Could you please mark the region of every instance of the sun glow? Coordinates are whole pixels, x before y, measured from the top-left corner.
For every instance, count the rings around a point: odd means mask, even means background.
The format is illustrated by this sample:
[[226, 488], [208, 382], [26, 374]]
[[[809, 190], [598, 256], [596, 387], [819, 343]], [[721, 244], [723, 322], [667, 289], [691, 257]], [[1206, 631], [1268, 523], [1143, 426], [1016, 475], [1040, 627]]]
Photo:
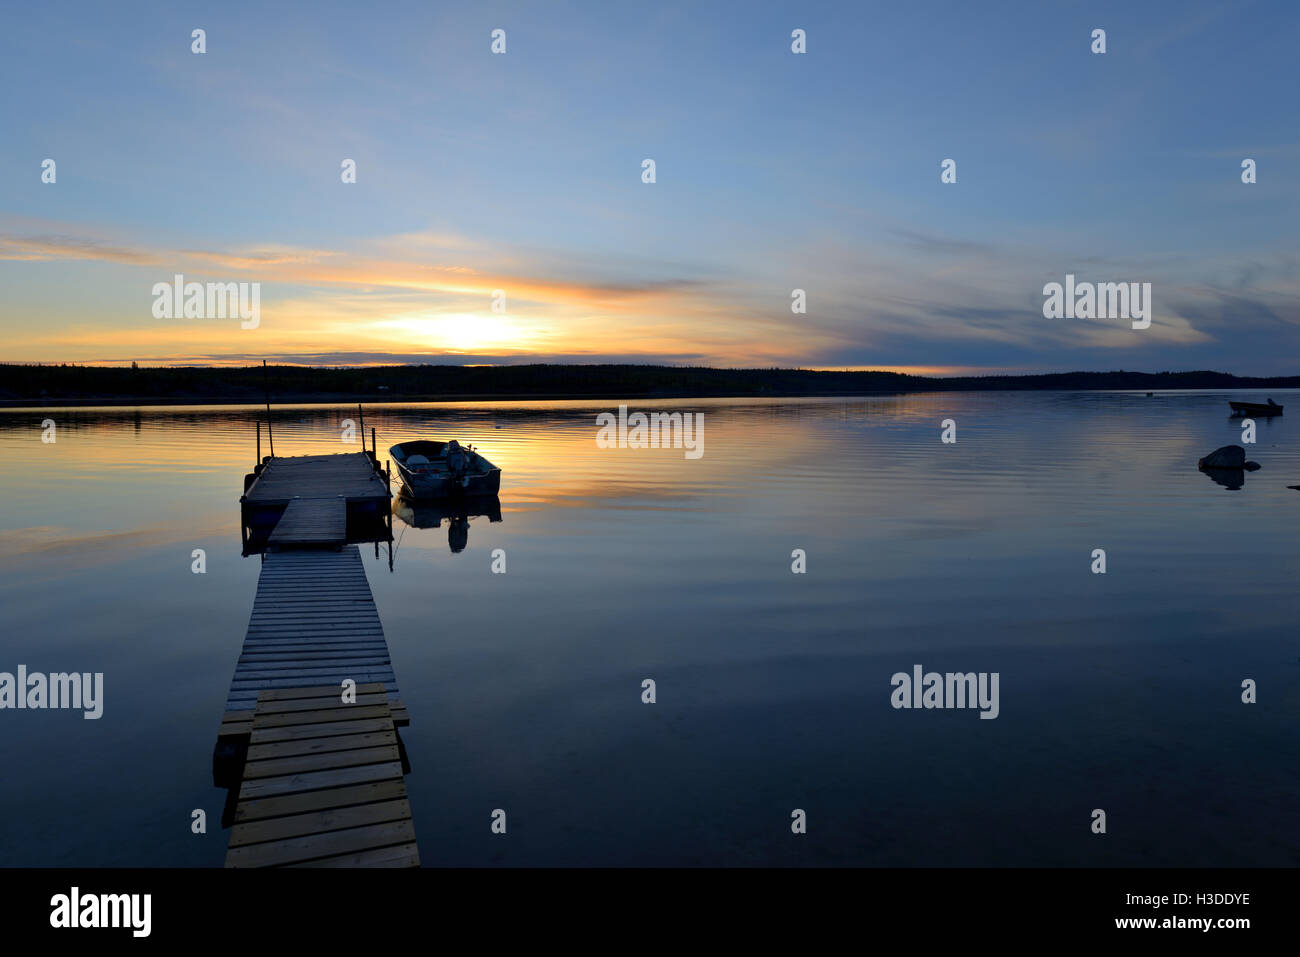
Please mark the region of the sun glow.
[[500, 315], [469, 313], [438, 313], [397, 317], [379, 322], [378, 326], [393, 333], [404, 342], [426, 348], [448, 350], [454, 352], [482, 352], [506, 347], [517, 348], [526, 344], [527, 335], [509, 319]]

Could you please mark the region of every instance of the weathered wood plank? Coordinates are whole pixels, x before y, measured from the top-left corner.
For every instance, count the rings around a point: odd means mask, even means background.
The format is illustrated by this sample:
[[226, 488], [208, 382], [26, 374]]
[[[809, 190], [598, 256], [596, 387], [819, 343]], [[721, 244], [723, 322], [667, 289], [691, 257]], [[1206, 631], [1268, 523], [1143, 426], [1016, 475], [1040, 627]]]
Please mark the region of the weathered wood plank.
[[259, 779], [324, 771], [390, 762], [400, 762], [400, 755], [395, 744], [375, 747], [336, 751], [324, 751], [302, 755], [246, 762], [244, 769], [244, 778], [246, 782]]
[[293, 868], [323, 867], [379, 867], [408, 868], [421, 866], [416, 843], [410, 843], [390, 847], [327, 858], [318, 859], [308, 862], [286, 865]]
[[359, 852], [414, 841], [414, 825], [408, 819], [286, 839], [278, 841], [232, 848], [228, 851], [226, 867], [257, 867], [276, 866], [307, 861], [320, 857]]
[[[249, 679], [241, 682], [231, 692], [232, 699], [240, 706], [252, 706], [255, 702], [256, 693], [262, 690], [292, 687], [309, 680], [318, 680], [318, 675], [300, 677]], [[369, 680], [386, 677], [382, 674], [352, 672], [350, 675], [339, 677], [350, 677], [360, 680]], [[397, 688], [388, 694], [390, 706], [393, 702], [393, 695], [397, 694]]]
[[[333, 697], [339, 692], [336, 686], [318, 686], [298, 688], [278, 691], [269, 691], [259, 695], [259, 701], [271, 701]], [[357, 684], [356, 693], [373, 693], [385, 691], [383, 683]]]
[[250, 763], [288, 757], [355, 749], [363, 749], [397, 744], [396, 731], [378, 730], [367, 733], [340, 734], [289, 740], [272, 743], [250, 744], [247, 750], [246, 761]]
[[[246, 682], [250, 687], [234, 689], [231, 693], [231, 699], [237, 708], [247, 708], [255, 706], [257, 691], [290, 687], [302, 683], [302, 679], [290, 678], [280, 679], [262, 679]], [[390, 708], [395, 702], [395, 697], [399, 692], [394, 688], [388, 695]], [[343, 720], [343, 718], [338, 718], [330, 720]]]
[[[237, 664], [236, 673], [304, 668], [310, 671], [337, 671], [359, 666], [363, 670], [391, 669], [391, 660], [389, 656], [354, 651], [341, 653], [322, 653], [322, 657], [306, 654], [292, 654], [276, 656], [259, 656], [252, 658], [241, 658]], [[337, 684], [329, 677], [319, 683], [334, 684], [337, 691]]]
[[235, 822], [259, 820], [338, 807], [370, 803], [408, 797], [403, 780], [395, 779], [347, 787], [327, 789], [244, 801], [238, 804], [235, 815]]
[[237, 669], [232, 681], [250, 680], [259, 672], [268, 677], [275, 677], [266, 673], [278, 671], [303, 678], [294, 685], [280, 685], [286, 687], [325, 683], [334, 685], [340, 695], [342, 682], [347, 679], [355, 681], [380, 681], [389, 686], [392, 674], [391, 661], [386, 658], [364, 658], [347, 657], [330, 660], [314, 660], [300, 658], [281, 660], [258, 665], [244, 663]]
[[395, 761], [384, 763], [312, 772], [306, 772], [253, 780], [244, 780], [238, 796], [241, 801], [265, 797], [281, 796], [304, 791], [330, 789], [351, 785], [396, 779], [400, 780], [403, 774], [400, 762]]
[[232, 687], [243, 682], [283, 678], [302, 678], [298, 683], [321, 679], [328, 680], [340, 675], [338, 685], [347, 679], [356, 680], [362, 675], [368, 677], [382, 673], [382, 669], [391, 670], [391, 664], [387, 658], [347, 658], [334, 661], [317, 661], [310, 665], [303, 664], [301, 659], [280, 662], [276, 664], [253, 667], [245, 666], [237, 669]]
[[314, 660], [327, 664], [332, 660], [341, 660], [363, 655], [373, 655], [383, 653], [385, 646], [379, 643], [355, 644], [342, 643], [334, 645], [281, 646], [250, 651], [246, 648], [238, 662], [256, 666], [273, 663], [279, 660], [293, 660], [309, 656]]
[[[306, 670], [335, 671], [351, 666], [385, 667], [391, 664], [390, 656], [364, 650], [358, 651], [326, 653], [330, 657], [318, 657], [314, 654], [292, 652], [275, 655], [258, 656], [247, 659], [241, 656], [237, 664], [237, 671], [265, 671], [289, 668], [296, 669], [300, 667]], [[334, 682], [322, 680], [321, 685]]]
[[292, 712], [307, 711], [332, 710], [339, 708], [352, 708], [370, 705], [386, 705], [387, 699], [385, 693], [357, 694], [355, 702], [344, 704], [341, 700], [341, 693], [334, 698], [317, 698], [278, 700], [260, 702], [257, 709], [258, 717]]
[[378, 706], [364, 706], [360, 705], [342, 706], [338, 709], [273, 715], [269, 716], [257, 723], [257, 727], [284, 727], [296, 725], [326, 722], [333, 722], [364, 718], [391, 717], [391, 711], [386, 703]]
[[268, 545], [282, 547], [294, 545], [341, 544], [346, 543], [346, 499], [342, 497], [326, 498], [313, 498], [297, 497], [291, 500], [268, 538]]
[[390, 720], [389, 716], [333, 722], [323, 722], [304, 725], [295, 725], [284, 727], [260, 727], [252, 730], [250, 737], [250, 746], [280, 742], [311, 739], [335, 736], [350, 736], [356, 734], [382, 731], [386, 729]]
[[382, 634], [364, 634], [322, 637], [283, 637], [261, 638], [246, 640], [242, 653], [251, 655], [288, 652], [305, 649], [318, 649], [323, 652], [345, 651], [351, 648], [360, 648], [387, 647]]
[[338, 808], [238, 824], [232, 828], [229, 846], [235, 847], [353, 827], [411, 819], [409, 800], [397, 800]]

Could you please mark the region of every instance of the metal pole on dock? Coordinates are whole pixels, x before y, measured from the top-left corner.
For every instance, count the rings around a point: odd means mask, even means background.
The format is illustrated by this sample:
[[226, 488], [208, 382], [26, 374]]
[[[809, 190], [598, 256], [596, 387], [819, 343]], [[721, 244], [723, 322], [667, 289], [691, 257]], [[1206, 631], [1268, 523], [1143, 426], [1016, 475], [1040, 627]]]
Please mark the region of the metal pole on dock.
[[265, 358], [263, 361], [264, 373], [264, 389], [266, 397], [266, 401], [268, 420], [268, 439], [270, 446], [270, 453], [272, 458], [274, 458], [274, 453], [273, 436], [271, 422], [271, 410], [269, 396], [269, 375]]
[[365, 450], [365, 436], [364, 415], [361, 403], [358, 403], [358, 413], [362, 439], [363, 453]]
[[256, 454], [255, 469], [260, 467], [262, 465], [261, 448], [260, 422], [257, 422], [257, 447]]
[[375, 467], [377, 471], [377, 456], [375, 432], [375, 428], [372, 426], [371, 433], [371, 452], [372, 458], [375, 458]]

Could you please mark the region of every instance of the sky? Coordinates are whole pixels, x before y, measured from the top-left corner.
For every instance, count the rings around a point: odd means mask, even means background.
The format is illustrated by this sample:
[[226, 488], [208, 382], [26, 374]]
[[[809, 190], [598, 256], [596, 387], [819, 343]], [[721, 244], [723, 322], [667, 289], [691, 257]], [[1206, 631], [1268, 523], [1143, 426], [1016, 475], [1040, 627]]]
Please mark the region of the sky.
[[[171, 364], [618, 361], [745, 367], [868, 368], [933, 373], [1212, 369], [1256, 376], [1300, 373], [1300, 7], [1291, 0], [1240, 2], [575, 3], [530, 0], [518, 3], [104, 3], [8, 4], [0, 15], [0, 361]], [[1075, 281], [1152, 283], [1153, 322], [1144, 330], [1118, 319], [1045, 319], [1043, 286]], [[261, 310], [255, 329], [220, 317], [156, 317], [154, 284], [258, 282]], [[940, 182], [943, 160], [956, 161], [956, 183]], [[1256, 183], [1241, 182], [1244, 158], [1256, 160]], [[805, 290], [807, 312], [792, 313], [792, 290]], [[791, 52], [793, 30], [805, 30], [807, 53]], [[205, 30], [206, 53], [192, 53], [192, 30]], [[356, 183], [341, 182], [343, 160], [356, 161]], [[1106, 30], [1106, 53], [1091, 52], [1096, 28]], [[643, 159], [655, 160], [655, 183], [642, 182]], [[55, 183], [42, 182], [43, 160], [55, 160]], [[491, 52], [495, 29], [505, 30], [505, 53]]]

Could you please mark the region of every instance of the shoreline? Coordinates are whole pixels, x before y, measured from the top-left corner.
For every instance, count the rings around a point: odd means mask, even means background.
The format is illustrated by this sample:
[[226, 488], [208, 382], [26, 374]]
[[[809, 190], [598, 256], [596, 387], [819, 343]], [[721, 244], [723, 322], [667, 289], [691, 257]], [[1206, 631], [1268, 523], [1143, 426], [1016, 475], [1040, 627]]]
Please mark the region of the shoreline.
[[840, 372], [798, 369], [721, 369], [702, 367], [607, 365], [455, 366], [440, 365], [340, 368], [261, 366], [231, 368], [197, 367], [148, 369], [0, 364], [0, 408], [67, 406], [226, 405], [360, 403], [432, 403], [584, 400], [603, 403], [615, 398], [640, 400], [846, 397], [933, 392], [1014, 391], [1111, 391], [1238, 390], [1262, 393], [1300, 388], [1300, 376], [1241, 376], [1208, 370], [1151, 373], [1121, 370], [1105, 372], [1074, 371], [1038, 374], [930, 377], [879, 371]]
[[[793, 398], [844, 398], [921, 393], [931, 391], [1000, 391], [996, 390], [948, 390], [925, 389], [903, 389], [812, 392], [716, 393], [680, 392], [642, 392], [631, 390], [603, 393], [479, 393], [410, 395], [329, 393], [272, 394], [271, 406], [362, 403], [366, 405], [391, 404], [531, 401], [583, 401], [604, 402], [621, 399], [647, 400]], [[233, 395], [229, 396], [126, 396], [110, 396], [63, 398], [56, 397], [13, 399], [0, 399], [0, 409], [105, 406], [266, 406], [264, 396]]]
[[[271, 397], [272, 407], [319, 405], [388, 405], [486, 402], [567, 401], [607, 402], [621, 400], [732, 400], [822, 398], [866, 398], [896, 395], [918, 395], [930, 393], [1061, 392], [1151, 392], [1155, 394], [1260, 392], [1270, 390], [1278, 394], [1300, 390], [1300, 386], [1215, 386], [1156, 389], [1107, 385], [1085, 386], [1052, 386], [943, 387], [928, 383], [924, 387], [842, 391], [788, 391], [717, 393], [681, 392], [641, 392], [629, 390], [605, 393], [480, 393], [409, 395], [332, 393], [277, 394]], [[244, 395], [226, 395], [34, 397], [0, 400], [0, 411], [40, 409], [110, 407], [176, 407], [201, 406], [266, 407], [266, 397]]]

